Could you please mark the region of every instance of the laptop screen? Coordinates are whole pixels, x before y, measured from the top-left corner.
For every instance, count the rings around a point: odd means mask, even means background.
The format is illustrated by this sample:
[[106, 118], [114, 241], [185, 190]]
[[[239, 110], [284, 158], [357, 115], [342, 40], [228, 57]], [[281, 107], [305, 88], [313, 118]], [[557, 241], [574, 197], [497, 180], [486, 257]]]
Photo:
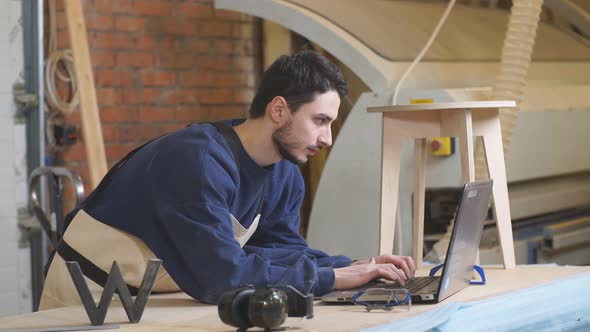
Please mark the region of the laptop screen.
[[459, 205], [447, 253], [438, 291], [439, 296], [438, 300], [441, 301], [466, 287], [472, 278], [474, 264], [479, 247], [480, 241], [482, 234], [484, 221], [488, 210], [492, 189], [492, 180], [484, 180], [466, 184]]

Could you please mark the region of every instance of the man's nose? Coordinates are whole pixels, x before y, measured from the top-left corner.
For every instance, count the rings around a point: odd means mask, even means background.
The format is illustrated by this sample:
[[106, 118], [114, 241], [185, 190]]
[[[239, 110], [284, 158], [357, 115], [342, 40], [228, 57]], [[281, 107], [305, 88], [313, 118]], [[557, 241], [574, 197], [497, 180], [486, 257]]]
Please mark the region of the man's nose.
[[331, 129], [332, 128], [328, 127], [324, 130], [323, 130], [319, 137], [319, 143], [323, 146], [331, 146], [332, 144], [332, 136]]

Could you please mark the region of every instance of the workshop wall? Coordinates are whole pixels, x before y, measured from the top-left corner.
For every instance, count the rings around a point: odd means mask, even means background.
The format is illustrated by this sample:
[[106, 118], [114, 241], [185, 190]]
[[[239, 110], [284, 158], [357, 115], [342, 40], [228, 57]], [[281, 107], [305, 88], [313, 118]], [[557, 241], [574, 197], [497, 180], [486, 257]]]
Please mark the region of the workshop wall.
[[18, 227], [18, 210], [26, 207], [26, 145], [24, 121], [17, 116], [17, 108], [14, 102], [13, 87], [16, 82], [22, 84], [22, 75], [24, 59], [23, 52], [23, 33], [21, 11], [21, 1], [0, 1], [0, 47], [3, 51], [0, 55], [0, 156], [0, 209], [0, 317], [27, 312], [31, 311], [29, 253], [28, 248], [23, 248]]
[[[88, 34], [88, 39], [96, 86], [96, 92], [109, 167], [133, 148], [150, 139], [185, 126], [190, 123], [245, 116], [258, 78], [260, 69], [257, 39], [259, 22], [250, 16], [227, 11], [213, 9], [213, 0], [128, 0], [106, 1], [83, 1]], [[84, 143], [79, 142], [56, 156], [70, 169], [82, 175], [87, 195], [90, 190]], [[67, 24], [62, 1], [58, 0], [56, 6], [57, 35], [59, 48], [69, 48]], [[80, 125], [80, 114], [78, 110], [66, 118], [68, 123]]]

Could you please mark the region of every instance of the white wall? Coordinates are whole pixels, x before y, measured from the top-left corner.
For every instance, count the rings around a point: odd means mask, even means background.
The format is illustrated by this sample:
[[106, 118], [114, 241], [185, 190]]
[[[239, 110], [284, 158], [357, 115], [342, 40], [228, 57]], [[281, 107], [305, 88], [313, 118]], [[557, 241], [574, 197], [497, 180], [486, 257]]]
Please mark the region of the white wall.
[[30, 296], [30, 281], [28, 248], [19, 248], [19, 241], [20, 233], [18, 227], [17, 211], [19, 207], [24, 207], [26, 203], [26, 150], [24, 125], [15, 123], [16, 108], [13, 102], [12, 87], [15, 82], [21, 80], [23, 65], [23, 53], [21, 15], [21, 0], [5, 0], [0, 2], [0, 177], [0, 317], [31, 311]]

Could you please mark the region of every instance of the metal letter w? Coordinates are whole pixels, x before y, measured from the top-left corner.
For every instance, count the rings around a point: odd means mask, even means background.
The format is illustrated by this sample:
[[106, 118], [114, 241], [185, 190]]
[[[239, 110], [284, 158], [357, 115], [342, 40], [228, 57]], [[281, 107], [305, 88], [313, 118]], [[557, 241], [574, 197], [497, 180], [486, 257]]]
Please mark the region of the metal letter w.
[[149, 296], [152, 290], [157, 273], [162, 261], [158, 259], [151, 259], [148, 264], [140, 287], [137, 294], [135, 301], [133, 301], [128, 287], [123, 278], [117, 263], [114, 260], [112, 266], [103, 290], [99, 304], [96, 306], [93, 298], [82, 272], [79, 264], [75, 261], [67, 261], [66, 264], [73, 281], [92, 325], [103, 325], [108, 308], [115, 292], [117, 292], [128, 317], [131, 323], [136, 323], [140, 321], [142, 315]]

